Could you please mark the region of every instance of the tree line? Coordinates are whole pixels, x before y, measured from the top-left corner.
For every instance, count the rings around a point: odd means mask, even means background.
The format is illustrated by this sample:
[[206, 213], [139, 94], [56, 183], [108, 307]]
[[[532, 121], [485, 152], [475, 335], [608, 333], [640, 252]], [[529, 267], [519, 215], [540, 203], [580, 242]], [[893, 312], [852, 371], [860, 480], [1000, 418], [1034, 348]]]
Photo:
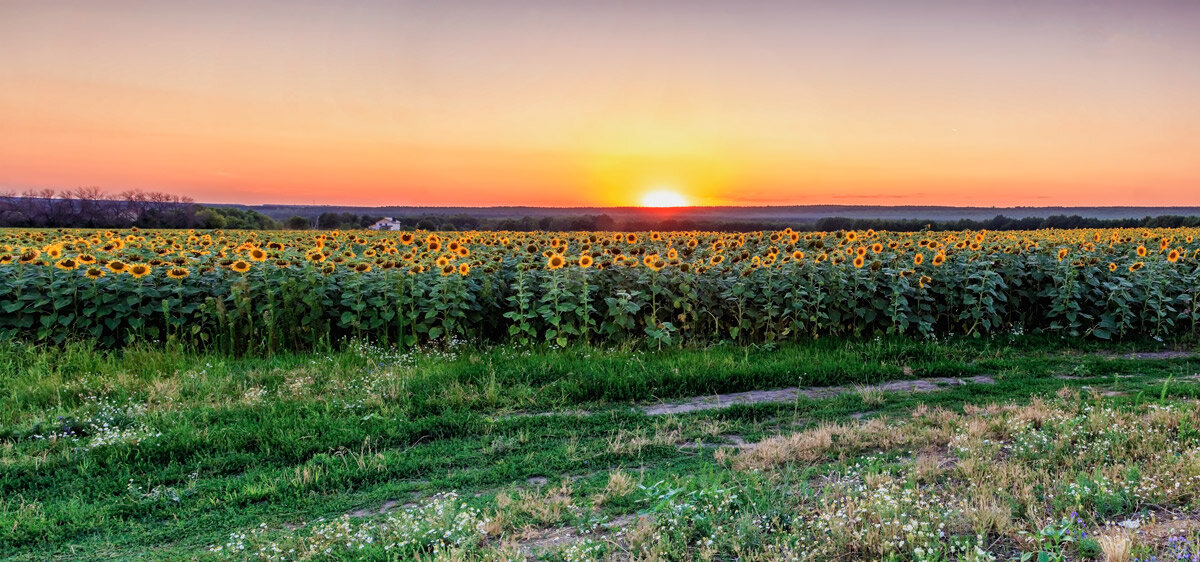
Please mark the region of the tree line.
[[[277, 220], [257, 211], [231, 206], [209, 206], [198, 204], [188, 197], [164, 193], [130, 190], [109, 194], [94, 186], [63, 190], [44, 189], [19, 192], [0, 192], [0, 227], [51, 228], [145, 228], [349, 230], [366, 228], [384, 217], [346, 212], [325, 212], [312, 217], [294, 216]], [[466, 213], [428, 214], [394, 219], [402, 230], [617, 231], [721, 231], [744, 232], [790, 228], [800, 231], [875, 230], [904, 231], [933, 230], [1035, 230], [1042, 229], [1200, 227], [1200, 216], [1168, 215], [1121, 219], [1102, 219], [1072, 215], [1014, 218], [998, 215], [990, 219], [968, 219], [941, 221], [831, 217], [808, 221], [736, 219], [632, 218], [617, 220], [607, 214], [506, 218], [483, 218]]]

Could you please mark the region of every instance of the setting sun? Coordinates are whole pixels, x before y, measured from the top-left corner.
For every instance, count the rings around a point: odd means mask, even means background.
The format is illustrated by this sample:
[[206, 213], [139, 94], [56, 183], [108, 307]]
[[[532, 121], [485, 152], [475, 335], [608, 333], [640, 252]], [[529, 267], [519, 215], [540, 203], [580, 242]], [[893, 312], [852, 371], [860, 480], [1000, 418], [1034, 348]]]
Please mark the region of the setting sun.
[[675, 191], [667, 189], [657, 189], [644, 194], [641, 200], [641, 206], [646, 207], [683, 207], [688, 206], [688, 201], [683, 195]]

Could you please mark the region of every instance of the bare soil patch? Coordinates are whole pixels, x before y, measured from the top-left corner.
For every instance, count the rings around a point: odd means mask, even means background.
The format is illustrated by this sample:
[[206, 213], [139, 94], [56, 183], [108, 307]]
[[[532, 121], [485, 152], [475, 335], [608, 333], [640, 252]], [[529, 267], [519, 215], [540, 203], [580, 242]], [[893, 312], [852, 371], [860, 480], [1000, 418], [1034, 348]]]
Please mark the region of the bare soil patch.
[[933, 392], [944, 388], [969, 384], [994, 384], [995, 380], [987, 376], [977, 376], [964, 378], [951, 378], [947, 377], [894, 381], [868, 386], [854, 388], [842, 386], [828, 387], [795, 387], [773, 390], [753, 391], [697, 397], [675, 403], [647, 405], [639, 408], [648, 415], [657, 415], [680, 414], [728, 407], [741, 404], [745, 405], [792, 402], [801, 396], [814, 399], [830, 398], [839, 395], [866, 391], [899, 392]]

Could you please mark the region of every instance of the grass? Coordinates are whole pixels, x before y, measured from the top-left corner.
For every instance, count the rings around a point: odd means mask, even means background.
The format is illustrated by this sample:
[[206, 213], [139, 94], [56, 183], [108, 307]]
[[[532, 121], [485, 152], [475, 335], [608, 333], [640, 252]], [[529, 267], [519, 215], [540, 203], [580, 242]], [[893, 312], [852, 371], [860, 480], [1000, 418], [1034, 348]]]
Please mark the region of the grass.
[[[105, 352], [82, 343], [53, 348], [0, 342], [0, 556], [17, 559], [316, 557], [321, 558], [592, 559], [596, 558], [1021, 559], [1022, 554], [1054, 560], [1194, 553], [1199, 536], [1200, 453], [1200, 360], [1188, 357], [1127, 359], [1123, 354], [1158, 349], [1152, 341], [1109, 344], [1029, 337], [1001, 339], [819, 341], [775, 346], [718, 346], [649, 352], [638, 348], [449, 348], [402, 352], [352, 343], [340, 352], [241, 358], [151, 347]], [[830, 398], [735, 406], [672, 416], [647, 416], [631, 406], [695, 396], [794, 386], [842, 385], [852, 390]], [[996, 383], [957, 386], [930, 393], [882, 393], [868, 385], [898, 378], [989, 375]], [[1166, 525], [1180, 515], [1178, 533]]]

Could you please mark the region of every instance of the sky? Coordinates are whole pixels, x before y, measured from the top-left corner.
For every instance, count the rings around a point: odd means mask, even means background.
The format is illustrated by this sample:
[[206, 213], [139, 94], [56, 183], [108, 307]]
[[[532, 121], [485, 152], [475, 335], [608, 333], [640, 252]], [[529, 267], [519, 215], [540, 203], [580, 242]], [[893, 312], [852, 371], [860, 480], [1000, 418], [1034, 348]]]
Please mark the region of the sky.
[[698, 205], [1200, 205], [1200, 2], [1130, 1], [677, 1], [586, 2], [566, 0], [264, 2], [255, 0], [180, 2], [0, 0], [0, 192], [84, 186], [172, 192], [205, 202], [452, 206], [624, 206], [663, 200]]

